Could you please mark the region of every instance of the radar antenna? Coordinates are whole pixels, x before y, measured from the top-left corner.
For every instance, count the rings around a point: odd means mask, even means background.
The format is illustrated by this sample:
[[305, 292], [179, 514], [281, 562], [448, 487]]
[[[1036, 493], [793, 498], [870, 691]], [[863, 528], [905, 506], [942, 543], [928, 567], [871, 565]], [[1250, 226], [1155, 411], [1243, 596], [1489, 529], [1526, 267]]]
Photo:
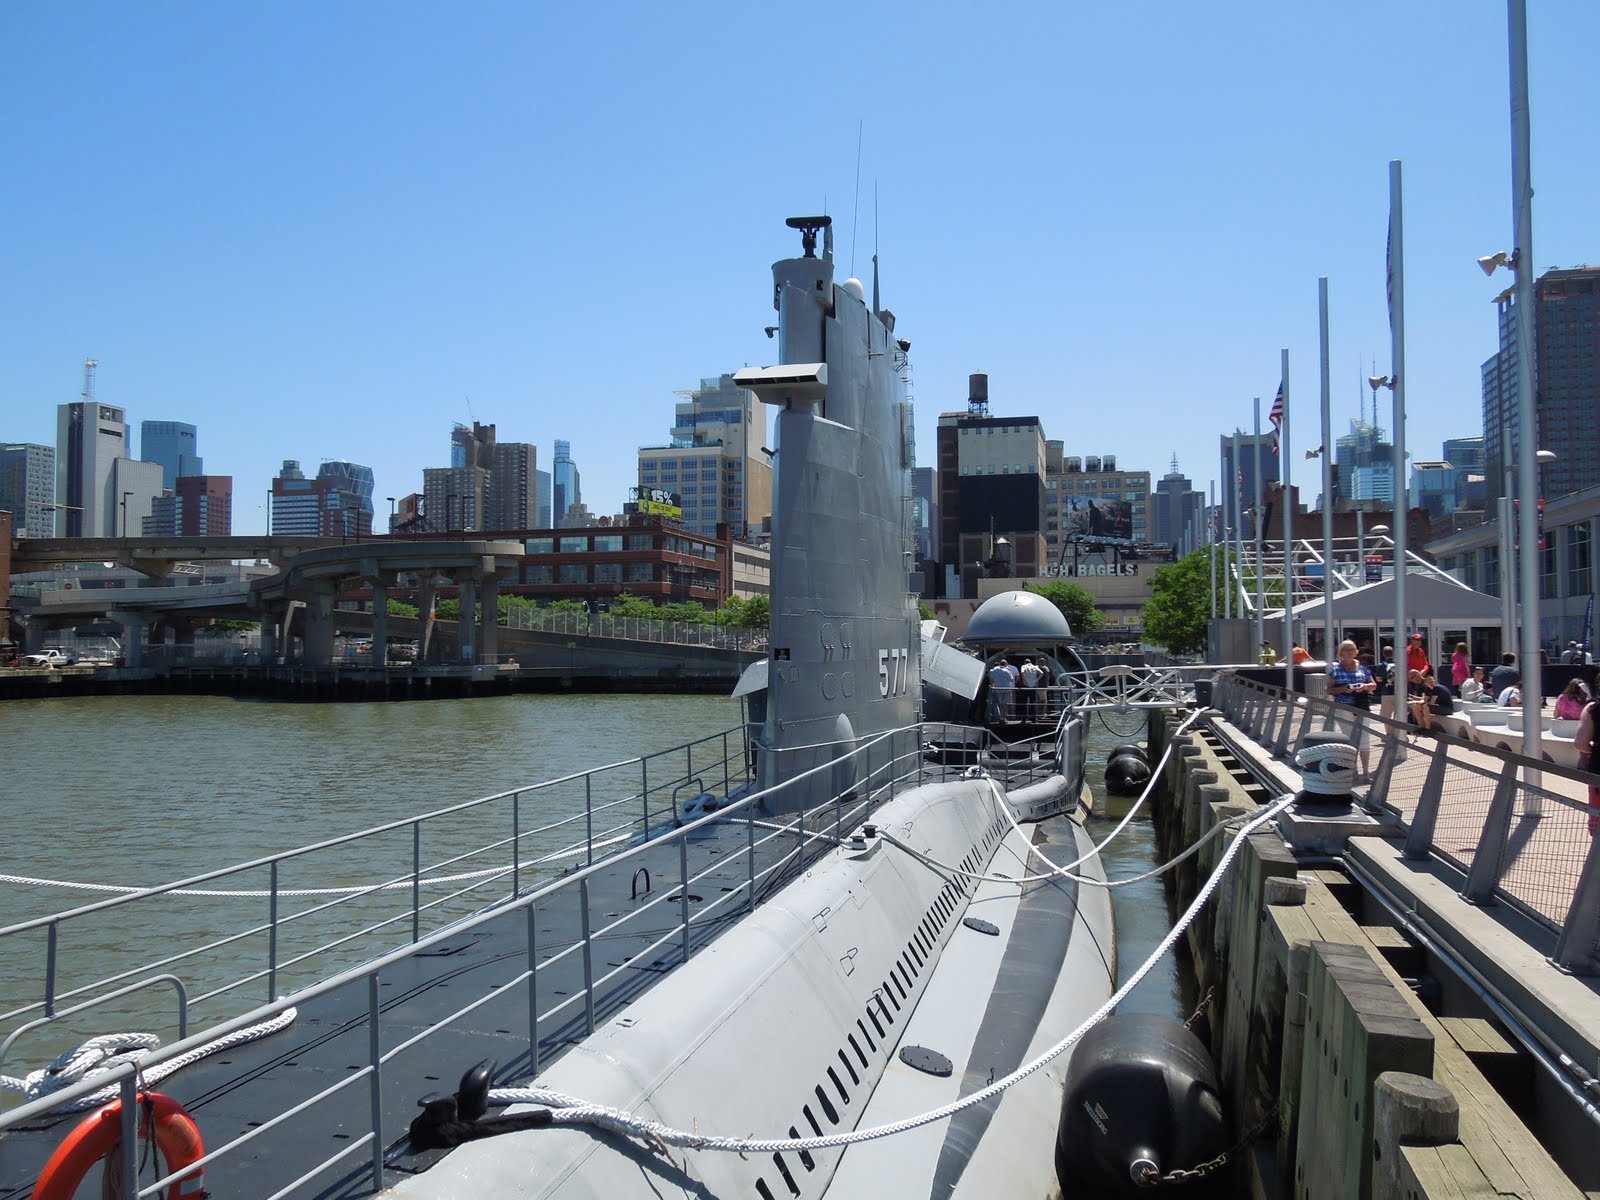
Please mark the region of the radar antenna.
[[789, 217], [786, 221], [786, 225], [791, 228], [800, 230], [802, 234], [803, 257], [816, 258], [817, 234], [819, 230], [831, 229], [832, 217], [824, 216]]

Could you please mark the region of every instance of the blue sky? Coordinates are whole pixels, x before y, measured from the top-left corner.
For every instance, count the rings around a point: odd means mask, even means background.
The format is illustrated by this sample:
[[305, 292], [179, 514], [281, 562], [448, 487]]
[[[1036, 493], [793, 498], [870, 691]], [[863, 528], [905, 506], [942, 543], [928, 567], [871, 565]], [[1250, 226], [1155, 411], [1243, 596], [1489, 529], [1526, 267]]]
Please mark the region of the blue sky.
[[[0, 440], [55, 441], [55, 405], [78, 397], [84, 357], [99, 359], [98, 396], [144, 418], [195, 422], [208, 471], [235, 477], [235, 529], [263, 528], [265, 493], [281, 459], [348, 458], [374, 467], [379, 498], [420, 489], [422, 468], [445, 463], [452, 422], [493, 421], [504, 441], [571, 441], [591, 509], [615, 512], [634, 478], [636, 447], [666, 439], [676, 390], [772, 354], [769, 262], [794, 252], [783, 218], [824, 208], [835, 216], [840, 266], [865, 276], [877, 241], [885, 299], [912, 345], [921, 462], [932, 463], [936, 414], [964, 406], [968, 373], [986, 370], [996, 414], [1037, 414], [1071, 454], [1107, 454], [1162, 475], [1173, 453], [1202, 488], [1217, 473], [1217, 438], [1271, 400], [1282, 346], [1290, 348], [1295, 480], [1318, 489], [1300, 452], [1317, 443], [1317, 276], [1330, 276], [1335, 432], [1354, 416], [1370, 358], [1388, 372], [1382, 272], [1390, 158], [1405, 162], [1409, 449], [1436, 458], [1443, 437], [1480, 434], [1479, 364], [1496, 348], [1493, 297], [1510, 278], [1484, 279], [1473, 259], [1511, 242], [1506, 12], [1498, 1], [993, 5], [61, 4], [0, 6]], [[1535, 0], [1529, 7], [1537, 268], [1600, 261], [1594, 119], [1600, 111], [1600, 4]]]

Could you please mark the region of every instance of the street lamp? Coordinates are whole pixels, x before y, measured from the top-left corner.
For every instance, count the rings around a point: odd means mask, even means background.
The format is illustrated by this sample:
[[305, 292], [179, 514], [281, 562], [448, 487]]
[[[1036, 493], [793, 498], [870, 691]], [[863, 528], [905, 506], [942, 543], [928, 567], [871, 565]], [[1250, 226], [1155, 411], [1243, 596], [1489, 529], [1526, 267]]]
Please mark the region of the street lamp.
[[391, 506], [391, 515], [389, 527], [389, 533], [392, 535], [395, 531], [396, 503], [396, 498], [392, 496], [386, 498]]
[[126, 505], [128, 497], [134, 493], [130, 490], [124, 490], [121, 495], [122, 536], [125, 540], [128, 536], [127, 515]]
[[[41, 511], [50, 512], [63, 511], [76, 512], [81, 514], [84, 510], [83, 506], [78, 506], [56, 503], [52, 503], [41, 506]], [[75, 536], [69, 533], [64, 533], [60, 536]]]
[[[1374, 538], [1382, 538], [1391, 532], [1390, 526], [1380, 523], [1367, 530]], [[1403, 651], [1405, 631], [1397, 627], [1393, 638], [1397, 656]], [[1374, 640], [1379, 658], [1375, 661], [1381, 661], [1381, 638], [1378, 634], [1379, 621], [1374, 614]], [[1380, 582], [1382, 577], [1382, 556], [1381, 543], [1377, 543], [1374, 555], [1379, 558], [1379, 576]], [[1365, 581], [1366, 557], [1363, 552], [1362, 563], [1363, 581]]]

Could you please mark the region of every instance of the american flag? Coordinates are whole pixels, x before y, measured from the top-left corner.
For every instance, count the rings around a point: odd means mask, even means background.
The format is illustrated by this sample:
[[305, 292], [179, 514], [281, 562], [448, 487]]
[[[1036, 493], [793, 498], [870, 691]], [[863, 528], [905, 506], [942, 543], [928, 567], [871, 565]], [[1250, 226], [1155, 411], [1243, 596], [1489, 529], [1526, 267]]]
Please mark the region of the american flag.
[[1283, 385], [1281, 381], [1269, 413], [1269, 421], [1273, 427], [1272, 442], [1272, 452], [1275, 457], [1279, 454], [1279, 437], [1284, 415], [1284, 402]]

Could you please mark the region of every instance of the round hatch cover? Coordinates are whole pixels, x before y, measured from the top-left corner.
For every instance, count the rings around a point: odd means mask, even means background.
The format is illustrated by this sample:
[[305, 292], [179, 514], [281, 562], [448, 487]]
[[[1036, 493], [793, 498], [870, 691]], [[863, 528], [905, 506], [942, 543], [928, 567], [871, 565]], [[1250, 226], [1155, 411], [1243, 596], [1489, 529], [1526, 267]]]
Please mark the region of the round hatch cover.
[[997, 926], [992, 923], [977, 917], [965, 917], [963, 921], [963, 925], [975, 931], [992, 936], [998, 936], [999, 930]]
[[910, 1045], [901, 1048], [898, 1056], [903, 1063], [916, 1069], [937, 1077], [949, 1077], [952, 1073], [952, 1064], [950, 1059], [934, 1050], [922, 1046]]

